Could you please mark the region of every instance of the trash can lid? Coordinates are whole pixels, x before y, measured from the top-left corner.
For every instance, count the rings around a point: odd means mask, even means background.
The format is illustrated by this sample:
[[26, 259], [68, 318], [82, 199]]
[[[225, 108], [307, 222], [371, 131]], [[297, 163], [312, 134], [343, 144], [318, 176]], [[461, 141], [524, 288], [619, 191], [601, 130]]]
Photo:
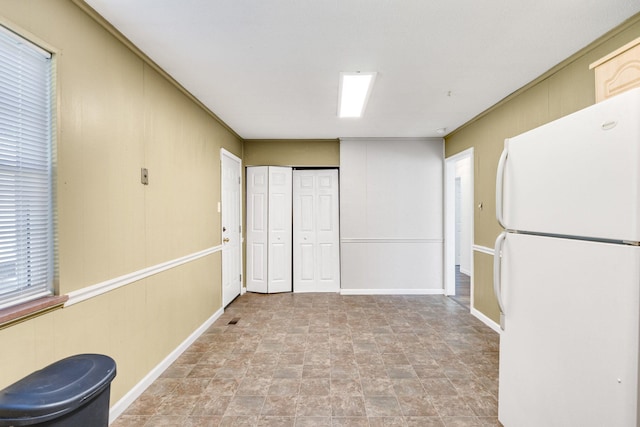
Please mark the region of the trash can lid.
[[0, 391], [0, 420], [13, 419], [19, 420], [34, 419], [46, 420], [62, 415], [75, 409], [84, 402], [109, 386], [116, 373], [116, 365], [114, 360], [106, 355], [94, 354], [80, 354], [63, 359], [33, 373]]

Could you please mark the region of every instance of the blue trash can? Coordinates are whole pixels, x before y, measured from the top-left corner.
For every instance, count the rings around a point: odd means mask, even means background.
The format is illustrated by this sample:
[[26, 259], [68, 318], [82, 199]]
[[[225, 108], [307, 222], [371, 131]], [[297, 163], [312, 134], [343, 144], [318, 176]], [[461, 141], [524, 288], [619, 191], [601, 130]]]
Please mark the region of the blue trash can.
[[63, 359], [35, 372], [0, 391], [0, 427], [22, 426], [59, 427], [107, 427], [109, 419], [109, 402], [111, 382], [116, 374], [116, 363], [111, 357], [98, 354], [80, 354]]

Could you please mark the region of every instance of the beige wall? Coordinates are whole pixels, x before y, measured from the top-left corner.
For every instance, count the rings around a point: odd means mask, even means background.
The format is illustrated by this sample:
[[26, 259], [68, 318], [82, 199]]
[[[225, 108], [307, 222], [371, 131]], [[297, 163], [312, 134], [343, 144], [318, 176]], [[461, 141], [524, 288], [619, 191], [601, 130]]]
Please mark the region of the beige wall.
[[[637, 16], [567, 60], [531, 84], [516, 93], [470, 123], [446, 137], [445, 154], [448, 157], [474, 146], [474, 205], [475, 209], [474, 224], [475, 231], [474, 244], [493, 248], [494, 241], [501, 230], [495, 218], [495, 174], [504, 139], [518, 134], [593, 104], [595, 99], [594, 74], [588, 65], [630, 41], [640, 36], [640, 15]], [[474, 292], [475, 308], [495, 321], [499, 322], [499, 313], [492, 289], [492, 257], [477, 251], [474, 255]], [[477, 208], [481, 202], [484, 209]]]
[[[59, 291], [64, 294], [220, 245], [220, 215], [216, 210], [220, 197], [220, 147], [242, 156], [242, 141], [69, 0], [2, 0], [0, 21], [20, 32], [31, 35], [54, 49], [57, 68], [57, 188]], [[197, 328], [221, 308], [221, 257], [218, 251], [210, 255], [76, 304], [0, 330], [0, 388], [45, 365], [68, 355], [83, 352], [105, 353], [115, 358], [118, 364], [118, 374], [112, 386], [112, 403], [116, 402]], [[144, 187], [140, 182], [140, 167], [148, 167], [150, 184]]]
[[280, 166], [339, 166], [340, 162], [339, 154], [340, 154], [339, 142], [336, 138], [335, 140], [245, 140], [243, 158], [245, 166], [277, 165]]

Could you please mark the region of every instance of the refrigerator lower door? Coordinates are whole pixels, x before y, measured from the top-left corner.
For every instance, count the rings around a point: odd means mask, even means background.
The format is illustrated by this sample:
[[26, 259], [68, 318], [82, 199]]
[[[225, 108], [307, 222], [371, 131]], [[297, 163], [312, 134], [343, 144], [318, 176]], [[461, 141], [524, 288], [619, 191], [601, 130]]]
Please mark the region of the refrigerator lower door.
[[505, 322], [500, 341], [499, 396], [499, 418], [505, 427], [636, 426], [638, 421], [638, 383], [640, 247], [508, 233], [502, 249], [501, 277]]

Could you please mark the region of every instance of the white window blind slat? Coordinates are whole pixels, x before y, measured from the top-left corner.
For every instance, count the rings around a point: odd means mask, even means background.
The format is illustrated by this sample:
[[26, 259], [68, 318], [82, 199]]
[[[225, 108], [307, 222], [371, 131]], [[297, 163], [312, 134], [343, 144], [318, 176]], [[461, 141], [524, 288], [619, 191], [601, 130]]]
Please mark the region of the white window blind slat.
[[32, 299], [51, 294], [53, 273], [53, 228], [51, 161], [51, 55], [34, 45], [0, 26], [0, 309]]
[[27, 111], [23, 109], [21, 112], [16, 111], [19, 107], [14, 106], [13, 108], [8, 108], [0, 107], [0, 114], [2, 114], [3, 121], [8, 127], [3, 129], [3, 135], [7, 137], [21, 131], [45, 131], [49, 129], [39, 127], [43, 116], [47, 117], [45, 112]]

